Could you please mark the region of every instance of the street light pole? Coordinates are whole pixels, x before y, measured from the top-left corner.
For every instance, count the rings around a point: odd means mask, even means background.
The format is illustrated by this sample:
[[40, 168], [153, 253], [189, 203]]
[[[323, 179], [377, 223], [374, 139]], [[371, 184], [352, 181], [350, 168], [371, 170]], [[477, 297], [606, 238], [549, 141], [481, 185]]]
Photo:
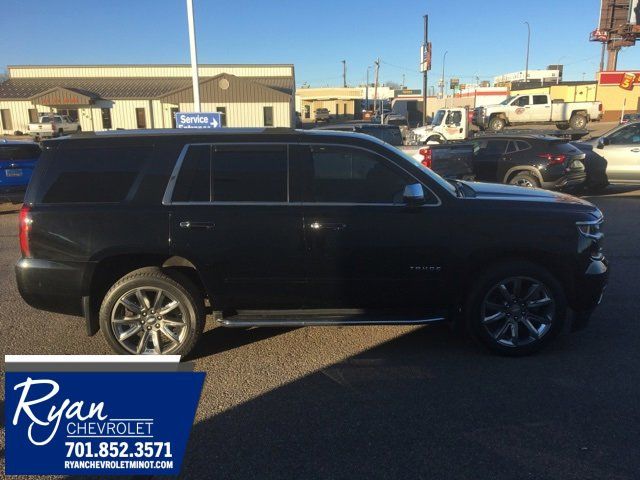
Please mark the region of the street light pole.
[[369, 108], [369, 73], [371, 66], [367, 66], [366, 77], [365, 97], [365, 108], [368, 112]]
[[198, 68], [196, 44], [193, 7], [193, 0], [186, 0], [187, 8], [188, 26], [189, 30], [190, 52], [192, 72], [193, 102], [194, 100], [194, 112], [200, 112], [200, 96], [199, 87]]
[[448, 53], [446, 50], [443, 56], [442, 72], [441, 81], [441, 96], [444, 100], [445, 96], [444, 95], [445, 89], [445, 85], [444, 81], [445, 77], [445, 67], [446, 57]]
[[530, 40], [530, 25], [528, 21], [523, 22], [527, 25], [528, 32], [527, 41], [526, 57], [525, 72], [525, 82], [529, 81], [528, 80], [528, 70], [529, 60]]

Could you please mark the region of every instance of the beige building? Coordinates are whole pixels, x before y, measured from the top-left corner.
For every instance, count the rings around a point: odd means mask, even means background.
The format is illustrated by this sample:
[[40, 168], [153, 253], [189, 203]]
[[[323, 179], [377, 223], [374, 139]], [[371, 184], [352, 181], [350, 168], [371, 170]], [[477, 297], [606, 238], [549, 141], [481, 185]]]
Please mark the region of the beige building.
[[[190, 65], [78, 65], [74, 66], [8, 66], [9, 78], [0, 84], [0, 133], [11, 134], [17, 131], [27, 132], [28, 123], [37, 121], [39, 114], [50, 112], [66, 114], [77, 120], [84, 131], [95, 131], [115, 129], [136, 129], [171, 128], [175, 126], [174, 113], [193, 111], [193, 95]], [[201, 108], [202, 112], [221, 112], [224, 127], [293, 127], [295, 123], [295, 81], [293, 65], [199, 65]]]
[[324, 108], [328, 109], [331, 116], [334, 120], [345, 120], [357, 118], [361, 115], [362, 92], [360, 88], [324, 87], [322, 88], [301, 88], [296, 91], [296, 108], [300, 113], [303, 122], [311, 122], [315, 121], [315, 113], [317, 109]]

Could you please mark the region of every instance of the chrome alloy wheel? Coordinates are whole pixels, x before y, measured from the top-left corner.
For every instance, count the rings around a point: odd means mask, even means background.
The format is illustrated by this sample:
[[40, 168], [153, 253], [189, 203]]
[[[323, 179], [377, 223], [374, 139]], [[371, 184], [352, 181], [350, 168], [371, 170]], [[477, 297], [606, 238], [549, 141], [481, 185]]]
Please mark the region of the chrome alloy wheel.
[[522, 187], [529, 188], [533, 188], [535, 187], [531, 181], [525, 178], [521, 178], [516, 181], [515, 185]]
[[490, 289], [482, 304], [481, 311], [481, 320], [484, 327], [495, 342], [508, 347], [517, 347], [533, 343], [541, 339], [550, 330], [555, 314], [555, 303], [548, 287], [541, 282], [529, 277], [511, 277], [503, 280]]
[[138, 287], [127, 292], [119, 298], [112, 310], [111, 317], [111, 325], [115, 338], [128, 352], [135, 354], [169, 354], [178, 349], [187, 337], [189, 326], [186, 322], [187, 316], [187, 309], [166, 290], [154, 287]]

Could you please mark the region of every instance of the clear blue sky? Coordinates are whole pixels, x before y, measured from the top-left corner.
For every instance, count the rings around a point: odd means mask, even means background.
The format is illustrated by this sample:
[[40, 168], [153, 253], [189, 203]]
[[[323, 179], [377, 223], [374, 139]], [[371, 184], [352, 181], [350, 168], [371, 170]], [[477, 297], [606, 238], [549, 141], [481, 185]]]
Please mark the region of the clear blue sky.
[[[526, 38], [525, 19], [532, 27], [530, 69], [542, 68], [555, 63], [565, 63], [565, 79], [576, 80], [593, 78], [599, 63], [601, 45], [587, 41], [598, 20], [599, 0], [540, 0], [527, 2], [494, 0], [367, 0], [194, 0], [200, 63], [294, 63], [298, 85], [307, 82], [314, 86], [341, 84], [341, 60], [347, 60], [349, 85], [364, 82], [367, 67], [377, 56], [381, 57], [381, 81], [401, 81], [404, 72], [408, 86], [420, 88], [422, 79], [418, 71], [419, 47], [423, 33], [422, 14], [430, 14], [430, 39], [433, 43], [434, 59], [429, 84], [434, 85], [441, 73], [443, 52], [448, 49], [445, 77], [459, 77], [462, 83], [471, 82], [477, 73], [484, 80], [498, 74], [524, 69]], [[189, 62], [185, 0], [69, 0], [62, 2], [43, 0], [2, 0], [0, 15], [0, 66], [17, 64], [185, 63]], [[618, 69], [640, 69], [640, 46], [622, 49]]]

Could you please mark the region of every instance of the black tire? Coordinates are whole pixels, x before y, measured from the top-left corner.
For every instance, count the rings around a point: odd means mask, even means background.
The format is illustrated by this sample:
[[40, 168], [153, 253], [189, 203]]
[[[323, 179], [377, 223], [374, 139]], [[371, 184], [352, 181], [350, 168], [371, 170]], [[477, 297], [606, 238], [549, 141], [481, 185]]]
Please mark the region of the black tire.
[[[150, 342], [154, 346], [153, 334], [169, 342], [170, 348], [160, 350], [162, 354], [187, 355], [194, 347], [202, 334], [206, 317], [203, 298], [197, 287], [185, 276], [175, 271], [164, 271], [157, 267], [147, 267], [132, 272], [119, 279], [110, 289], [103, 299], [99, 314], [100, 327], [106, 340], [115, 352], [121, 354], [136, 354], [129, 347], [133, 348], [133, 344], [140, 346], [145, 338], [144, 353], [155, 353], [148, 351]], [[132, 342], [121, 343], [116, 337], [115, 327], [111, 319], [122, 306], [119, 302], [121, 298], [139, 288], [151, 290], [159, 289], [163, 291], [167, 299], [177, 301], [179, 312], [171, 320], [166, 313], [164, 319], [155, 312], [150, 304], [146, 306], [146, 315], [138, 315], [140, 322], [128, 320], [131, 329], [138, 328], [137, 332], [126, 338]], [[167, 327], [162, 321], [177, 323], [175, 319], [185, 324], [178, 333], [173, 327], [168, 327], [170, 332], [178, 337], [178, 345], [169, 341], [169, 336], [163, 333]], [[154, 334], [154, 327], [159, 330]], [[182, 328], [187, 330], [182, 334]]]
[[[519, 356], [531, 354], [545, 347], [564, 330], [567, 316], [567, 304], [563, 287], [555, 277], [546, 269], [536, 264], [522, 260], [513, 260], [492, 266], [478, 277], [471, 290], [464, 307], [464, 316], [468, 330], [471, 336], [493, 352], [509, 356]], [[515, 302], [512, 306], [504, 306], [502, 310], [487, 308], [485, 302], [495, 303], [503, 298], [501, 293], [496, 293], [496, 288], [500, 291], [499, 285], [504, 284], [508, 290], [517, 278], [521, 278], [521, 295], [525, 296], [534, 285], [539, 285], [538, 290], [529, 297], [535, 299], [528, 302], [551, 300], [551, 304], [538, 307], [530, 307], [535, 313], [525, 312], [523, 318], [522, 307]], [[524, 322], [524, 317], [540, 336], [536, 339]], [[485, 321], [494, 317], [499, 318], [501, 312], [508, 317], [502, 324], [501, 319]], [[537, 322], [534, 318], [551, 319], [547, 325]], [[517, 323], [515, 341], [511, 324]], [[504, 334], [499, 334], [505, 327]], [[542, 308], [546, 312], [542, 316]]]
[[557, 123], [556, 126], [559, 130], [566, 130], [570, 128], [570, 125], [567, 123]]
[[532, 174], [528, 172], [519, 172], [512, 176], [508, 183], [511, 185], [515, 185], [527, 188], [539, 188], [540, 184], [539, 180]]
[[76, 131], [79, 132], [83, 131], [82, 130], [81, 126], [78, 126]]
[[506, 126], [506, 122], [503, 118], [499, 117], [495, 117], [490, 120], [489, 125], [489, 130], [496, 132], [499, 132], [503, 130]]
[[569, 124], [571, 128], [579, 130], [583, 129], [587, 126], [588, 120], [586, 116], [582, 114], [573, 114], [569, 120]]

